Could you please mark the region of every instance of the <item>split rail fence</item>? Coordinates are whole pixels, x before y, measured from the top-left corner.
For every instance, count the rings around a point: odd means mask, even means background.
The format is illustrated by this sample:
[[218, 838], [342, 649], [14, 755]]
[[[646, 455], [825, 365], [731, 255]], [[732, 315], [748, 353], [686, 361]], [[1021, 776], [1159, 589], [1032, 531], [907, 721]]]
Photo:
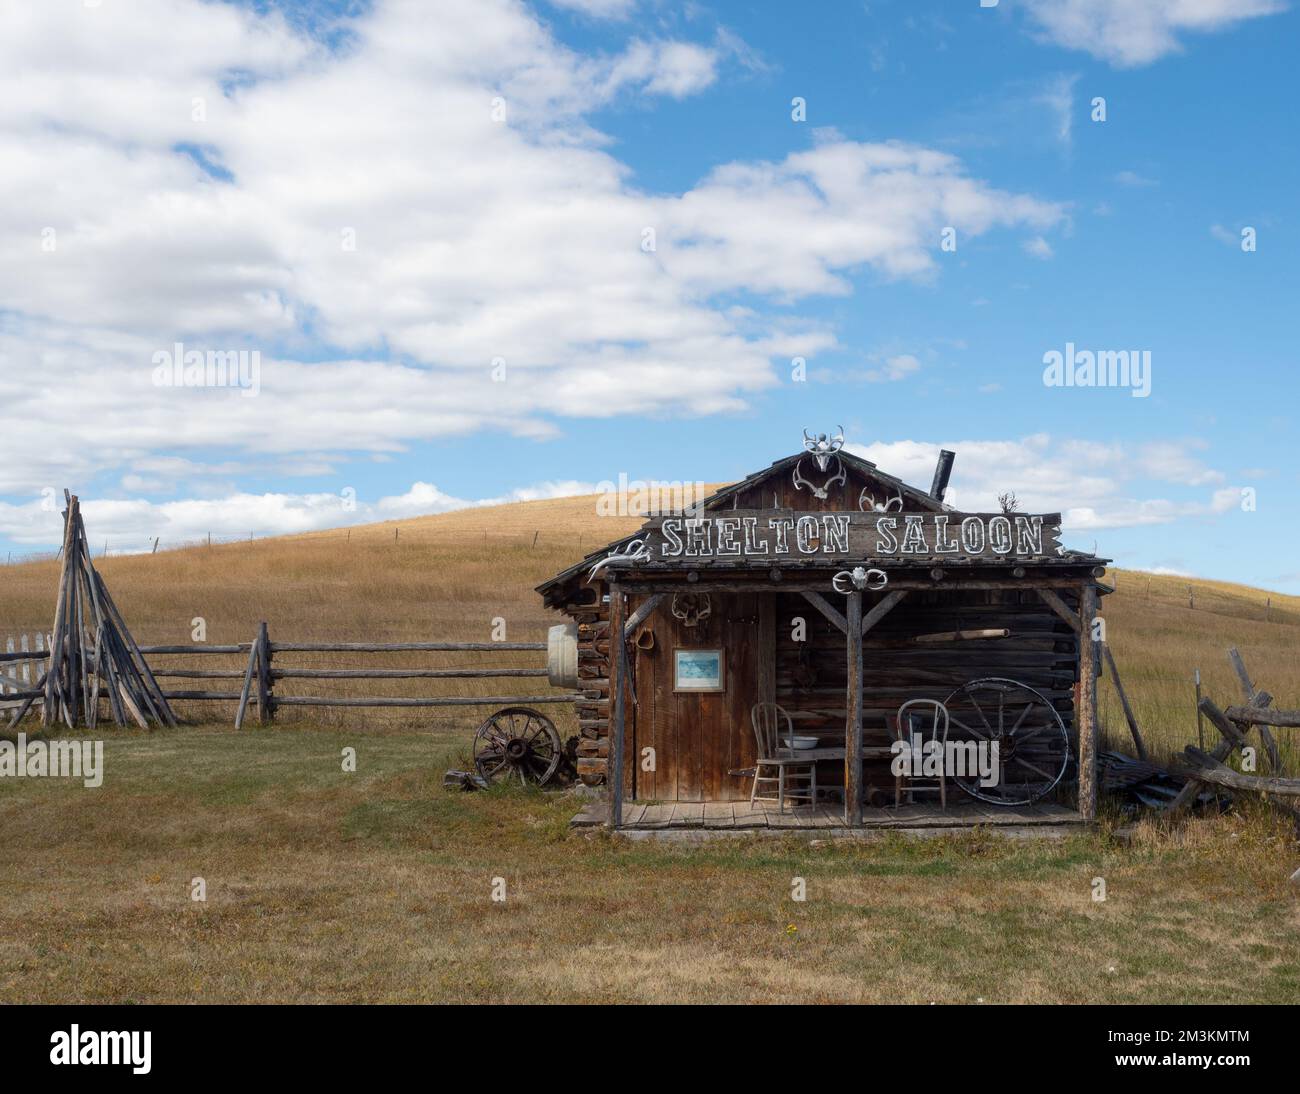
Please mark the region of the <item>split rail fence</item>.
[[[235, 702], [235, 727], [241, 728], [251, 707], [256, 709], [259, 723], [270, 724], [281, 707], [403, 707], [408, 708], [553, 704], [574, 702], [572, 691], [539, 695], [448, 695], [426, 696], [371, 695], [286, 695], [275, 692], [278, 681], [544, 679], [549, 675], [546, 667], [483, 666], [462, 668], [296, 667], [283, 664], [287, 654], [495, 653], [537, 652], [546, 655], [546, 642], [422, 642], [376, 643], [272, 642], [266, 622], [261, 624], [254, 641], [229, 645], [201, 644], [140, 645], [139, 650], [168, 701]], [[30, 698], [39, 706], [43, 693], [33, 687], [32, 678], [43, 672], [48, 659], [48, 640], [40, 636], [6, 640], [7, 651], [0, 654], [0, 708]], [[245, 662], [243, 668], [203, 668], [164, 663], [161, 658], [197, 656], [239, 658]], [[161, 681], [213, 681], [197, 688], [169, 688]], [[228, 681], [231, 686], [223, 689], [216, 681]]]

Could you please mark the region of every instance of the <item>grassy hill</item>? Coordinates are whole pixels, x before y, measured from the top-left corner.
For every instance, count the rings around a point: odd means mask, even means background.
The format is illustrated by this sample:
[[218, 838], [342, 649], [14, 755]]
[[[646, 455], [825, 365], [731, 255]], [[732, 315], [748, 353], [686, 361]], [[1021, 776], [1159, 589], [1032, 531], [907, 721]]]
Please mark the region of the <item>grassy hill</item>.
[[[917, 843], [896, 835], [873, 841], [760, 840], [693, 845], [634, 843], [567, 827], [579, 803], [566, 794], [508, 785], [472, 795], [442, 790], [441, 772], [463, 764], [480, 711], [283, 713], [283, 726], [232, 731], [229, 703], [212, 711], [215, 724], [104, 733], [104, 784], [90, 791], [74, 780], [0, 778], [0, 1002], [507, 1001], [619, 1002], [1293, 1002], [1300, 988], [1294, 828], [1283, 816], [1245, 803], [1233, 814], [1142, 821], [1131, 842], [1114, 840], [1111, 814], [1096, 829], [1045, 843], [1000, 840], [981, 831]], [[508, 619], [510, 639], [539, 639], [550, 621], [531, 588], [588, 550], [635, 528], [636, 519], [597, 518], [591, 497], [526, 503], [326, 533], [104, 560], [103, 572], [142, 642], [187, 643], [194, 617], [203, 616], [212, 643], [248, 640], [262, 618], [280, 639], [484, 639], [494, 615]], [[1263, 622], [1264, 593], [1240, 586], [1196, 581], [1196, 609], [1187, 608], [1186, 580], [1122, 572], [1106, 607], [1111, 640], [1148, 736], [1170, 749], [1195, 739], [1190, 669], [1200, 664], [1208, 693], [1225, 702], [1238, 694], [1223, 649], [1236, 643], [1260, 681], [1285, 705], [1300, 705], [1295, 651], [1300, 604], [1274, 595], [1272, 621]], [[49, 625], [57, 567], [39, 562], [0, 569], [0, 637]], [[1120, 744], [1124, 727], [1107, 686], [1104, 713]], [[411, 663], [464, 663], [464, 655], [412, 655]], [[807, 901], [791, 901], [791, 877], [807, 879]], [[495, 878], [506, 879], [508, 900], [492, 900]], [[1095, 877], [1107, 880], [1107, 901], [1093, 900]], [[193, 900], [194, 879], [204, 878], [205, 900]], [[339, 762], [355, 750], [355, 772]]]
[[[269, 621], [273, 639], [318, 641], [488, 640], [494, 618], [506, 619], [509, 641], [539, 641], [557, 617], [543, 609], [533, 587], [589, 551], [639, 528], [641, 518], [599, 516], [594, 495], [517, 503], [316, 533], [103, 559], [97, 563], [141, 644], [187, 643], [196, 617], [205, 620], [209, 644], [249, 641], [260, 619]], [[1103, 601], [1110, 643], [1140, 722], [1157, 751], [1176, 750], [1196, 738], [1192, 669], [1201, 668], [1204, 692], [1224, 705], [1240, 695], [1224, 651], [1237, 645], [1258, 684], [1275, 694], [1277, 706], [1300, 707], [1300, 599], [1236, 584], [1112, 570], [1107, 578], [1118, 590]], [[0, 638], [49, 626], [58, 571], [55, 561], [7, 566], [0, 574]], [[1127, 732], [1109, 679], [1101, 687], [1103, 724], [1114, 743], [1126, 748]], [[384, 711], [366, 718], [473, 725], [473, 713], [433, 714]], [[465, 665], [467, 655], [415, 655], [384, 660], [385, 665]], [[330, 684], [328, 694], [360, 694], [381, 684]], [[356, 712], [319, 715], [286, 710], [284, 716], [341, 722]], [[493, 664], [537, 666], [536, 653], [493, 660]], [[193, 712], [228, 721], [229, 709], [224, 707]], [[483, 683], [477, 694], [501, 693], [501, 684]], [[303, 656], [294, 664], [325, 665], [330, 660]], [[410, 684], [392, 684], [393, 694], [410, 694]], [[297, 693], [322, 693], [322, 685], [311, 683]], [[528, 680], [529, 694], [548, 689]], [[448, 694], [464, 693], [467, 685], [458, 682]]]

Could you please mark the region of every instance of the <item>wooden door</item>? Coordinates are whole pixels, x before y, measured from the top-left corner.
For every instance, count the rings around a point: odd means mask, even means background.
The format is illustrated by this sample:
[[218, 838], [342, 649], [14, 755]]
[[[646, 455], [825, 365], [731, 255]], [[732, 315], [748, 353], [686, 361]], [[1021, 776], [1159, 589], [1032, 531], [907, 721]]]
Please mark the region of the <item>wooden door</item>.
[[[748, 798], [750, 781], [728, 773], [754, 764], [755, 743], [750, 721], [750, 708], [761, 699], [774, 699], [775, 634], [772, 596], [758, 593], [714, 594], [708, 618], [692, 628], [672, 616], [670, 593], [645, 627], [654, 637], [653, 646], [634, 645], [632, 659], [637, 700], [629, 721], [632, 728], [625, 778], [630, 796], [640, 800], [681, 801], [728, 801]], [[697, 693], [674, 691], [674, 649], [723, 649], [724, 663], [723, 691]], [[653, 760], [644, 752], [653, 748]]]

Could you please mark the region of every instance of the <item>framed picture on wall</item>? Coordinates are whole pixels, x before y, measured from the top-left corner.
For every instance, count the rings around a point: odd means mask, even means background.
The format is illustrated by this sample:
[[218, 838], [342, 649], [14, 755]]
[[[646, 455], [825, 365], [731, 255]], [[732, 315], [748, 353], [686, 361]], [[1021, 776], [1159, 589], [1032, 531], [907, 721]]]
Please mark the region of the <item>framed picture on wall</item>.
[[720, 692], [724, 690], [724, 651], [720, 649], [689, 649], [675, 648], [674, 653], [674, 692]]

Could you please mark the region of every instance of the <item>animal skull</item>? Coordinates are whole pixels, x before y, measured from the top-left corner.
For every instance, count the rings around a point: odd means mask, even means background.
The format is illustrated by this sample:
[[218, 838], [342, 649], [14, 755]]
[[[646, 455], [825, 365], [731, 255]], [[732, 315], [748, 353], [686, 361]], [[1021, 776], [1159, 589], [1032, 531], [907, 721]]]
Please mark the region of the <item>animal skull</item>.
[[805, 427], [804, 431], [804, 449], [813, 456], [819, 470], [823, 472], [827, 471], [831, 460], [842, 447], [844, 442], [842, 426], [839, 426], [837, 436], [831, 437], [825, 433], [816, 434], [816, 437], [810, 436]]
[[841, 571], [835, 575], [832, 581], [833, 587], [839, 593], [846, 595], [853, 589], [876, 591], [885, 588], [888, 583], [888, 574], [881, 570], [859, 566], [850, 570]]

